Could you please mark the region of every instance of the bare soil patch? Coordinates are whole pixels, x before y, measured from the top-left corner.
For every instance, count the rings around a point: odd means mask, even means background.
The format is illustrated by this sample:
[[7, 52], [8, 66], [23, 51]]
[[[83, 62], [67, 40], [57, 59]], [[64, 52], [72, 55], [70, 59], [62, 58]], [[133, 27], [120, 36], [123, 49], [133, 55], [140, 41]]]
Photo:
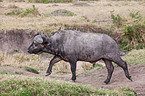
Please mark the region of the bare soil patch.
[[58, 9], [60, 10], [56, 10], [50, 13], [52, 14], [49, 15], [54, 16], [73, 16], [77, 15], [72, 12], [65, 9]]

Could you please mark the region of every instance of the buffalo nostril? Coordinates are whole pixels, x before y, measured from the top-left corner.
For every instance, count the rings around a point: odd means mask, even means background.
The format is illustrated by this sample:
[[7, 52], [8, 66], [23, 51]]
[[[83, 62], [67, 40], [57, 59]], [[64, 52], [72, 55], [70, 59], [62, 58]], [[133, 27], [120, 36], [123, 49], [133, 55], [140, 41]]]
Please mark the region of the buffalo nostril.
[[27, 50], [28, 53], [31, 53], [29, 52], [31, 51]]

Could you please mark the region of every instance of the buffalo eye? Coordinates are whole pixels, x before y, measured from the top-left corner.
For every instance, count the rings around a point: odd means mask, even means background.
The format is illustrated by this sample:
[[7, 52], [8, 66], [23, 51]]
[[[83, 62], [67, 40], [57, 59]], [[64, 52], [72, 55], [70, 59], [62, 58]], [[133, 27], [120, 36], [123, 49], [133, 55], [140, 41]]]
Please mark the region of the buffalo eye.
[[49, 42], [43, 42], [42, 44], [46, 47], [48, 43]]
[[38, 45], [39, 44], [35, 44], [36, 48]]

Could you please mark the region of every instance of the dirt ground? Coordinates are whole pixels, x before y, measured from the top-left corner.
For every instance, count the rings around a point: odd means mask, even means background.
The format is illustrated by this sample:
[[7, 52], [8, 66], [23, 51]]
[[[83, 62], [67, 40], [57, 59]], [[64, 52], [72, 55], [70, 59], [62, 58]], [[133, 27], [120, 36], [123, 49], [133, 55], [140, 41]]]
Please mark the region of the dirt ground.
[[[115, 69], [110, 83], [106, 85], [103, 85], [103, 81], [105, 80], [107, 76], [107, 72], [106, 68], [101, 69], [103, 68], [96, 70], [98, 69], [92, 69], [92, 70], [88, 72], [84, 72], [83, 74], [79, 74], [77, 75], [77, 79], [75, 83], [81, 83], [85, 85], [89, 85], [96, 88], [107, 88], [112, 89], [116, 88], [123, 87], [127, 86], [133, 88], [134, 92], [138, 95], [136, 96], [145, 96], [145, 73], [145, 65], [143, 64], [137, 64], [139, 65], [135, 65], [129, 66], [129, 71], [131, 75], [133, 80], [132, 82], [127, 79], [124, 74], [123, 70], [119, 67], [115, 67]], [[3, 70], [8, 71], [7, 73], [8, 75], [10, 71], [14, 73], [10, 73], [12, 74], [17, 74], [24, 73], [21, 75], [27, 75], [32, 76], [42, 77], [50, 79], [53, 78], [62, 80], [69, 81], [71, 77], [71, 74], [53, 74], [47, 77], [43, 77], [45, 76], [41, 74], [36, 74], [32, 73], [20, 68], [15, 68], [11, 67], [7, 66], [9, 67], [0, 67], [1, 72]]]

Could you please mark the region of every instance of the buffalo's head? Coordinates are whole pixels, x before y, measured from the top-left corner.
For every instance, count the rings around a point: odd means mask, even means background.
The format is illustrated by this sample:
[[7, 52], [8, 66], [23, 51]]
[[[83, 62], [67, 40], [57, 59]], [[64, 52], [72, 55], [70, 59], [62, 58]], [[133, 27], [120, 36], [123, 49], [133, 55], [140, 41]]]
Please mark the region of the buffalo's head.
[[33, 41], [31, 45], [29, 46], [28, 51], [30, 54], [34, 53], [32, 54], [37, 54], [41, 52], [44, 52], [48, 43], [48, 41], [46, 37], [44, 35], [42, 31], [41, 34], [42, 35], [39, 35], [35, 36]]

